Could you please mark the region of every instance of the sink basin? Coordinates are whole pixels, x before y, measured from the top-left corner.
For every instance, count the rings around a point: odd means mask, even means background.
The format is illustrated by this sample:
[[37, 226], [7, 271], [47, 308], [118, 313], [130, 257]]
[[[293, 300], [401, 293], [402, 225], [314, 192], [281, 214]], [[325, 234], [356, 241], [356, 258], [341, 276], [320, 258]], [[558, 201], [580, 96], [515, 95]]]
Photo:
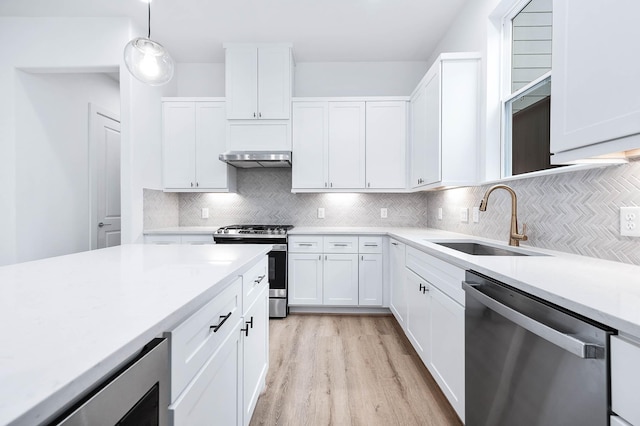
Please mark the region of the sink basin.
[[493, 246], [478, 242], [466, 241], [429, 241], [435, 244], [455, 250], [471, 255], [480, 256], [542, 256], [543, 254], [528, 251], [517, 248], [506, 248]]

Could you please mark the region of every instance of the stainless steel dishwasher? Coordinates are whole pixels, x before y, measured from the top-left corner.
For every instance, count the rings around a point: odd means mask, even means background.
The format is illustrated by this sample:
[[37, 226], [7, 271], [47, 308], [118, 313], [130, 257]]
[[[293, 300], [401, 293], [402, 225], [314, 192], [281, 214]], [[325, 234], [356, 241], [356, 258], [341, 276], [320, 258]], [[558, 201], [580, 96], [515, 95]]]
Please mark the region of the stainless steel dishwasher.
[[472, 271], [467, 271], [463, 286], [466, 293], [465, 328], [465, 369], [466, 400], [465, 413], [467, 426], [488, 425], [582, 425], [607, 425], [609, 409], [609, 381], [608, 376], [609, 338], [613, 330]]

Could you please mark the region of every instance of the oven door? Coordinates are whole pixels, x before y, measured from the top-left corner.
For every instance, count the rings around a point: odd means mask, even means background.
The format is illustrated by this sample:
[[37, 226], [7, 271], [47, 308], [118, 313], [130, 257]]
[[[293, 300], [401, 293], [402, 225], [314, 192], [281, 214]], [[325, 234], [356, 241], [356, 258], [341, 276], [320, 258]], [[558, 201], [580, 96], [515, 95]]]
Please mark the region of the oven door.
[[286, 245], [274, 245], [274, 249], [268, 253], [268, 264], [269, 286], [269, 298], [287, 298], [287, 256]]

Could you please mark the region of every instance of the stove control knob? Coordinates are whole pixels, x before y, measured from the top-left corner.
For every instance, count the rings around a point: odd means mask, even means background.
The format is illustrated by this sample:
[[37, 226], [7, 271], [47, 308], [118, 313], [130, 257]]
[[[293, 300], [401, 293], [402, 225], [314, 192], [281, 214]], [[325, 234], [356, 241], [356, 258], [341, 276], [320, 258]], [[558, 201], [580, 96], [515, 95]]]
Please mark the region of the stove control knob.
[[215, 232], [218, 233], [222, 233], [222, 231], [223, 230], [219, 229]]
[[229, 233], [229, 230], [228, 229], [224, 229], [223, 233], [224, 232], [225, 233]]

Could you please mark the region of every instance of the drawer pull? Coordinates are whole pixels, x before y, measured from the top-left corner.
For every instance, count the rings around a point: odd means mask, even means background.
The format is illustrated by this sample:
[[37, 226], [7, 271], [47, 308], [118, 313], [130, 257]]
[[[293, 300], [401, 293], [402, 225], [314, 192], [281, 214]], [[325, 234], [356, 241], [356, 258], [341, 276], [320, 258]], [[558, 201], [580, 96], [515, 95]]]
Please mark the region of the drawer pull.
[[221, 321], [216, 325], [214, 325], [210, 326], [210, 330], [213, 330], [214, 333], [218, 331], [220, 328], [227, 320], [232, 314], [232, 312], [230, 312], [225, 316], [221, 315], [220, 317]]
[[367, 247], [376, 247], [379, 246], [375, 243], [365, 243], [364, 246]]
[[310, 247], [314, 245], [311, 243], [298, 243], [299, 247], [300, 246]]
[[260, 275], [262, 276], [258, 276], [258, 277], [255, 281], [254, 279], [254, 283], [259, 284], [265, 277], [265, 275]]
[[394, 242], [390, 243], [395, 246], [398, 246], [400, 244], [395, 242]]
[[246, 321], [246, 323], [248, 326], [249, 324], [252, 329], [253, 327], [253, 317], [252, 315], [250, 321]]
[[334, 246], [339, 247], [347, 247], [348, 245], [349, 244], [339, 243], [335, 243]]

